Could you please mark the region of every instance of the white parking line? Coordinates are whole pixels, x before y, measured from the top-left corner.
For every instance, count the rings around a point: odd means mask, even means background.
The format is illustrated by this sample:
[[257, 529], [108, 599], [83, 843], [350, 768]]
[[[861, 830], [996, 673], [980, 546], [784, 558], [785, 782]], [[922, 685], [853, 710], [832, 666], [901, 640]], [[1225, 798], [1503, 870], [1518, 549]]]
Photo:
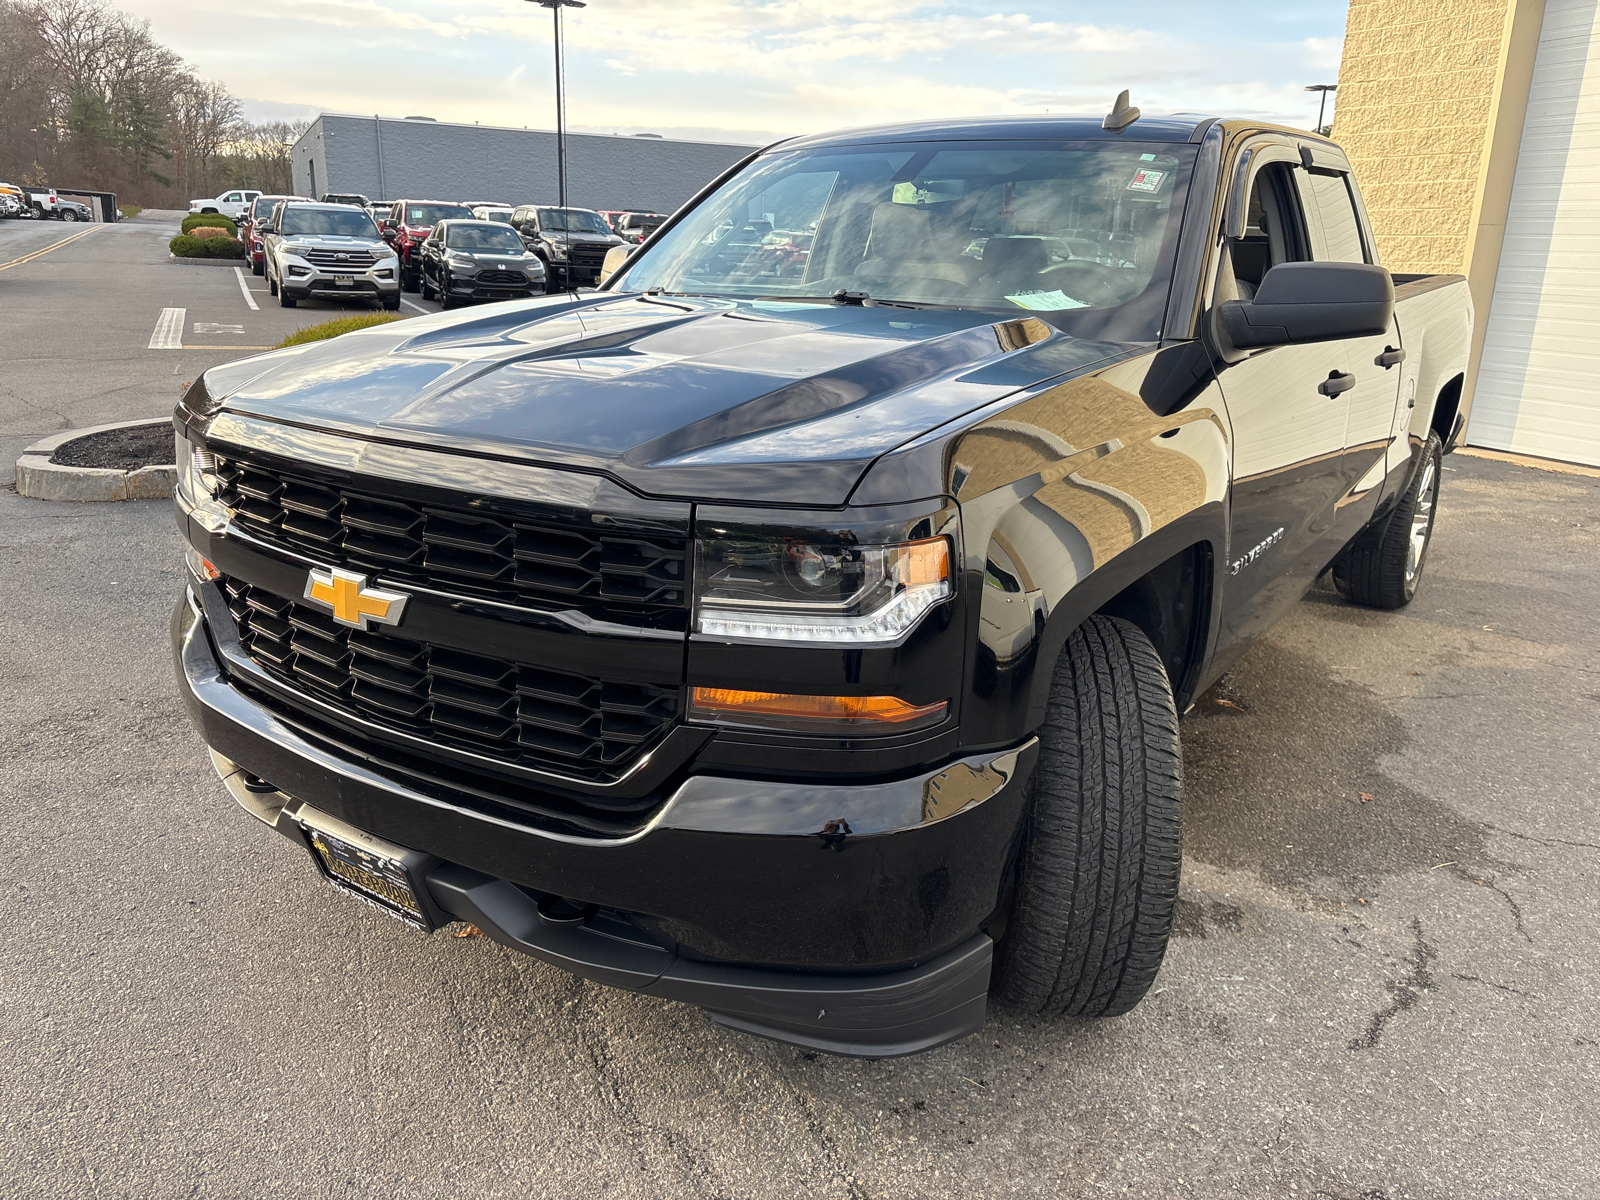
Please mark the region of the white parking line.
[[161, 313], [152, 334], [147, 348], [155, 350], [183, 349], [183, 336], [186, 313], [186, 308], [164, 308]]
[[409, 300], [402, 297], [401, 303], [419, 313], [426, 315], [430, 315], [434, 310], [427, 309]]
[[254, 311], [259, 311], [259, 307], [254, 299], [248, 286], [242, 269], [235, 267], [234, 272], [237, 278], [240, 290], [249, 308]]

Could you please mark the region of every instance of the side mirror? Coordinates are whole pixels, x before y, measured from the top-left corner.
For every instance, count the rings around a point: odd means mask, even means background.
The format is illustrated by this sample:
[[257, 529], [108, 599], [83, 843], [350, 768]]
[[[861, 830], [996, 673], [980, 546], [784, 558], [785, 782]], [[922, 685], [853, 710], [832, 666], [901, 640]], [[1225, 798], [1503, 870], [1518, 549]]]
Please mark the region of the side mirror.
[[1268, 270], [1252, 301], [1228, 301], [1219, 306], [1223, 326], [1234, 346], [1241, 349], [1286, 344], [1306, 344], [1354, 337], [1383, 335], [1388, 330], [1394, 310], [1394, 287], [1389, 271], [1382, 267], [1364, 263], [1283, 263]]
[[603, 260], [599, 276], [598, 283], [603, 284], [614, 274], [625, 266], [636, 246], [625, 244], [612, 247], [607, 253]]
[[381, 236], [385, 241], [392, 242], [398, 237], [397, 232], [393, 225], [383, 225], [380, 230]]

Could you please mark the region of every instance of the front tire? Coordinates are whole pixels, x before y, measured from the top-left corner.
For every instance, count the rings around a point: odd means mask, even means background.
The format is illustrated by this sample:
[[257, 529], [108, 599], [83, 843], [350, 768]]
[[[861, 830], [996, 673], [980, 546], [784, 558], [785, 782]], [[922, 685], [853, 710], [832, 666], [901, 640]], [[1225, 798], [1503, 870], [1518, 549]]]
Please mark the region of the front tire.
[[1183, 789], [1180, 738], [1171, 689], [1161, 660], [1143, 631], [1123, 620], [1094, 615], [1070, 635], [1056, 669], [1040, 740], [1040, 753], [1008, 927], [998, 949], [996, 995], [1001, 1000], [1037, 1014], [1088, 1017], [1118, 1016], [1138, 1004], [1157, 976], [1171, 932], [1181, 865]]
[[1388, 515], [1363, 531], [1332, 565], [1335, 587], [1349, 602], [1381, 609], [1398, 609], [1409, 603], [1416, 595], [1433, 529], [1442, 472], [1442, 445], [1437, 433], [1430, 432], [1421, 459], [1405, 492]]
[[269, 295], [276, 297], [279, 293], [279, 286], [276, 278], [268, 273]]
[[74, 223], [78, 221], [78, 216], [74, 210], [62, 210], [59, 215], [61, 220]]
[[288, 309], [297, 307], [298, 299], [290, 295], [286, 288], [280, 286], [278, 296], [281, 307]]

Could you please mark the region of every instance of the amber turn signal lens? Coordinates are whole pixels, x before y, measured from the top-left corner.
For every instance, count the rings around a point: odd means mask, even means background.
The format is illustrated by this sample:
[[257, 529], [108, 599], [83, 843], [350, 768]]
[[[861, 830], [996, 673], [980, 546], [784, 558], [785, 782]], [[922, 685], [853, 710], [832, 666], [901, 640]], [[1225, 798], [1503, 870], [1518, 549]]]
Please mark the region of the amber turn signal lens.
[[755, 718], [757, 723], [769, 724], [771, 720], [859, 725], [902, 725], [910, 723], [927, 723], [942, 716], [947, 708], [946, 700], [924, 705], [913, 705], [892, 696], [828, 696], [776, 693], [697, 687], [692, 691], [692, 706], [697, 715], [728, 719]]
[[937, 584], [950, 579], [949, 554], [949, 540], [944, 536], [900, 545], [898, 567], [900, 574], [900, 582], [909, 587]]
[[221, 573], [216, 566], [191, 547], [186, 549], [186, 558], [191, 573], [198, 579], [205, 581], [213, 581], [220, 578]]

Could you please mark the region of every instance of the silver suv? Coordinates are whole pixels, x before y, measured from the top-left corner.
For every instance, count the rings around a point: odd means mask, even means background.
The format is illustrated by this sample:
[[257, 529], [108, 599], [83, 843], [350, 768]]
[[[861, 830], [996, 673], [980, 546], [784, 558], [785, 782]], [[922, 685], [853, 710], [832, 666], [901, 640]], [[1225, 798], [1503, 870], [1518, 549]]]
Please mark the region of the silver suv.
[[310, 297], [375, 300], [390, 311], [400, 308], [399, 261], [393, 249], [384, 240], [368, 212], [349, 205], [286, 201], [277, 204], [264, 231], [263, 256], [270, 290], [287, 309]]

